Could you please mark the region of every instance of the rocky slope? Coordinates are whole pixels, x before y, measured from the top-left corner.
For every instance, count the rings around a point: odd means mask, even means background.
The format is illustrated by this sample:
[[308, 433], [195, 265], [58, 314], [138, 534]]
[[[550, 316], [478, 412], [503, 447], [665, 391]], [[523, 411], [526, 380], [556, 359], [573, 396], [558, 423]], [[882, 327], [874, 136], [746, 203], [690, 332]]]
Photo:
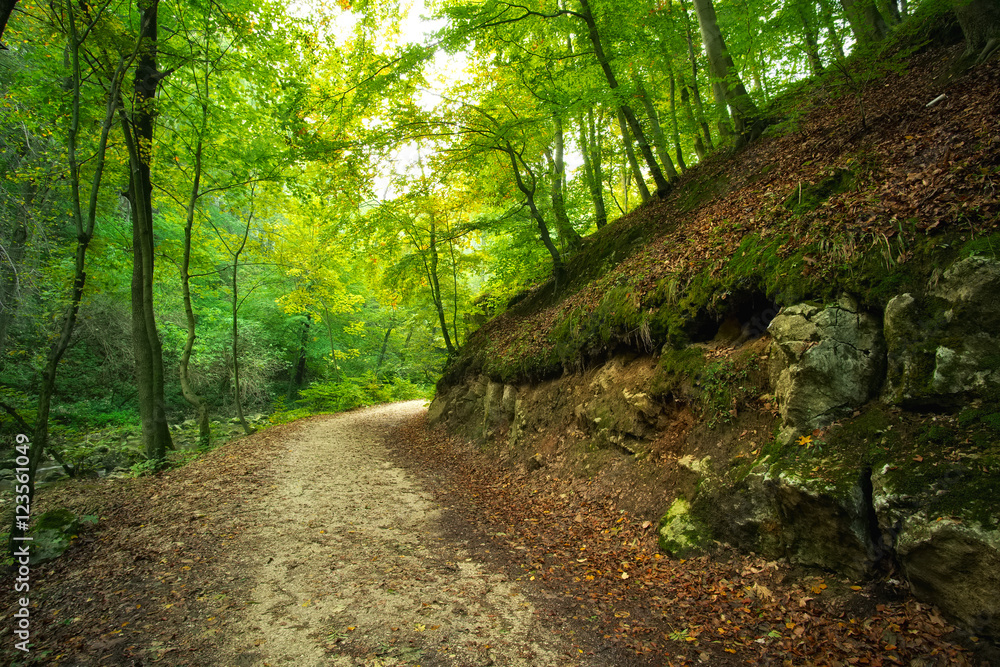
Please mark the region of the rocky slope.
[[1000, 630], [1000, 497], [994, 492], [1000, 479], [1000, 197], [1000, 66], [994, 61], [941, 89], [934, 74], [958, 46], [914, 55], [905, 74], [875, 80], [863, 91], [845, 95], [834, 77], [796, 91], [770, 136], [736, 156], [717, 156], [689, 172], [665, 201], [641, 209], [591, 237], [572, 263], [570, 284], [557, 293], [551, 284], [536, 287], [475, 334], [447, 368], [429, 417], [475, 440], [511, 465], [534, 470], [539, 479], [566, 474], [592, 478], [623, 505], [660, 523], [661, 548], [681, 555], [722, 543], [857, 578], [904, 576], [916, 596], [933, 602], [968, 631], [997, 642]]

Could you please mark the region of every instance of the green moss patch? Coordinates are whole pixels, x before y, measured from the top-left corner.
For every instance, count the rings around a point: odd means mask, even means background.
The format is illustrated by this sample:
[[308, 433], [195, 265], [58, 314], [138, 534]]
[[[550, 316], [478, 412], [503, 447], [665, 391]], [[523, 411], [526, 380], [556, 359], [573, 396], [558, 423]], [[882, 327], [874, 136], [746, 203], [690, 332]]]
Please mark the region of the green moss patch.
[[794, 213], [803, 213], [814, 210], [834, 195], [848, 191], [855, 183], [855, 173], [847, 169], [835, 169], [831, 174], [814, 184], [808, 183], [799, 185], [788, 197], [783, 204], [785, 208]]
[[708, 532], [701, 522], [692, 515], [690, 503], [682, 498], [677, 498], [659, 522], [659, 548], [678, 557], [684, 557], [693, 551], [703, 547], [707, 539]]

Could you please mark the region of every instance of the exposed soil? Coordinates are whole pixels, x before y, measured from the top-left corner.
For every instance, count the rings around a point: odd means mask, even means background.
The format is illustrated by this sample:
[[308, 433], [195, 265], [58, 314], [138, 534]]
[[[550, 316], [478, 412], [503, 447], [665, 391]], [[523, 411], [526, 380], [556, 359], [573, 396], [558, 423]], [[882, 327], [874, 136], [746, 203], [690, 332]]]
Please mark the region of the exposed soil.
[[12, 649], [13, 576], [0, 579], [0, 662], [7, 664], [88, 665], [465, 665], [902, 664], [941, 665], [980, 664], [980, 660], [949, 640], [950, 627], [931, 607], [916, 603], [899, 590], [883, 591], [791, 571], [776, 563], [722, 552], [714, 559], [674, 560], [656, 551], [655, 528], [576, 484], [551, 478], [543, 489], [467, 444], [426, 428], [422, 403], [412, 402], [302, 420], [233, 442], [183, 468], [147, 478], [68, 483], [45, 491], [35, 511], [61, 506], [101, 517], [60, 560], [31, 569], [32, 651], [26, 656]]

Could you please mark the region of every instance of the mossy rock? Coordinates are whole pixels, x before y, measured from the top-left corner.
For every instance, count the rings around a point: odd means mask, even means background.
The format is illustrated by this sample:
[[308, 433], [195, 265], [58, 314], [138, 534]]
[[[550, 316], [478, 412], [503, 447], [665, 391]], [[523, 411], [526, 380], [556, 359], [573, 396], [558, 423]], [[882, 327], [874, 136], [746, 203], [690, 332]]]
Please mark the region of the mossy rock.
[[691, 504], [683, 498], [676, 498], [660, 521], [658, 532], [660, 549], [678, 557], [683, 557], [704, 547], [709, 539], [709, 531], [691, 512]]
[[30, 548], [30, 560], [32, 564], [40, 564], [54, 560], [63, 554], [70, 546], [80, 529], [80, 523], [76, 515], [68, 509], [62, 508], [49, 511], [41, 515], [35, 520], [29, 533], [33, 538]]

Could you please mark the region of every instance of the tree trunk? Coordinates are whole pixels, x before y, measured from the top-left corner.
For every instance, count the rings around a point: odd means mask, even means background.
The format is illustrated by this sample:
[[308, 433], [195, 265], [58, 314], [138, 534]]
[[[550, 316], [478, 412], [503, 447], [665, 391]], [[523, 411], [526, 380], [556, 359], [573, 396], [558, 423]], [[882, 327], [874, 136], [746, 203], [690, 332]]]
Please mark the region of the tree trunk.
[[335, 347], [332, 323], [329, 311], [327, 305], [321, 301], [324, 311], [323, 321], [327, 330], [328, 337], [331, 353], [331, 358], [334, 368], [336, 381], [341, 381], [341, 375], [337, 360], [337, 352]]
[[[73, 2], [69, 0], [67, 4], [67, 18], [70, 31], [68, 48], [71, 65], [72, 92], [69, 127], [67, 135], [67, 151], [72, 211], [77, 240], [74, 256], [74, 280], [69, 302], [65, 308], [59, 334], [50, 348], [40, 383], [35, 424], [28, 452], [28, 469], [27, 494], [29, 507], [34, 496], [36, 472], [48, 445], [48, 420], [60, 362], [72, 339], [87, 278], [85, 261], [89, 245], [94, 235], [99, 193], [106, 161], [106, 149], [111, 128], [114, 123], [125, 64], [121, 61], [108, 84], [105, 111], [95, 155], [90, 158], [93, 162], [89, 197], [85, 212], [82, 200], [81, 185], [81, 161], [78, 157], [78, 141], [81, 124], [81, 92], [83, 80], [80, 54], [82, 43], [78, 33]], [[11, 553], [17, 544], [27, 533], [27, 523], [19, 522], [15, 513], [12, 520], [10, 545]]]
[[694, 41], [690, 18], [685, 0], [681, 0], [682, 14], [684, 19], [686, 40], [692, 76], [691, 82], [687, 87], [690, 91], [694, 103], [696, 117], [704, 138], [704, 145], [708, 151], [715, 150], [708, 121], [704, 110], [704, 106], [698, 86], [698, 63], [697, 56], [694, 46]]
[[678, 178], [678, 173], [666, 147], [666, 142], [659, 119], [658, 113], [642, 81], [636, 77], [637, 92], [649, 122], [656, 154], [667, 173], [668, 182], [675, 182]]
[[810, 11], [801, 1], [796, 4], [796, 9], [803, 27], [803, 40], [805, 44], [804, 48], [810, 67], [811, 72], [815, 76], [822, 74], [824, 69], [820, 56], [818, 44], [818, 36], [814, 25], [810, 15]]
[[232, 292], [232, 355], [234, 386], [234, 399], [239, 421], [246, 435], [252, 434], [254, 430], [248, 424], [245, 419], [242, 400], [242, 395], [240, 383], [238, 345], [238, 311], [241, 304], [238, 297], [238, 268], [239, 258], [246, 246], [254, 214], [253, 205], [253, 190], [251, 190], [251, 206], [247, 216], [245, 230], [239, 246], [233, 252], [233, 268], [231, 288]]
[[875, 0], [839, 0], [858, 44], [862, 46], [868, 46], [881, 40], [887, 35], [888, 29], [882, 16], [875, 4]]
[[669, 78], [670, 112], [672, 131], [672, 137], [676, 155], [678, 171], [684, 172], [687, 168], [684, 159], [680, 141], [680, 133], [676, 102], [677, 88], [672, 61], [670, 58], [667, 62], [667, 70]]
[[210, 417], [206, 401], [194, 389], [189, 376], [190, 360], [196, 338], [196, 322], [190, 290], [190, 264], [193, 226], [199, 194], [203, 151], [203, 136], [207, 119], [207, 103], [202, 103], [202, 127], [196, 143], [193, 182], [187, 207], [184, 231], [184, 243], [181, 270], [182, 292], [187, 330], [185, 344], [182, 352], [179, 369], [180, 383], [183, 397], [194, 407], [199, 430], [198, 444], [200, 448], [208, 448], [211, 442]]
[[[13, 228], [10, 240], [6, 247], [6, 253], [2, 259], [3, 263], [2, 279], [0, 277], [0, 359], [4, 356], [7, 331], [16, 314], [19, 297], [20, 285], [19, 273], [27, 245], [27, 222], [23, 216], [17, 216], [13, 222]], [[29, 184], [26, 188], [25, 197], [25, 204], [22, 208], [27, 211], [33, 197], [33, 186]]]
[[[565, 270], [560, 252], [552, 241], [548, 226], [537, 207], [534, 196], [536, 188], [536, 180], [529, 167], [525, 166], [526, 171], [531, 178], [531, 188], [524, 180], [518, 163], [519, 156], [508, 141], [502, 150], [508, 155], [512, 166], [518, 188], [526, 198], [526, 202], [531, 216], [535, 221], [538, 227], [541, 240], [551, 256], [553, 265], [553, 275], [557, 288], [562, 285], [565, 279]], [[442, 325], [444, 323], [442, 314]]]
[[901, 16], [899, 7], [896, 0], [880, 0], [876, 7], [885, 19], [886, 24], [890, 26], [897, 26], [901, 21]]
[[172, 444], [165, 413], [164, 380], [161, 343], [158, 336], [153, 308], [153, 287], [154, 267], [150, 161], [153, 138], [155, 93], [162, 75], [157, 68], [157, 20], [158, 0], [140, 1], [140, 39], [144, 42], [137, 61], [134, 87], [135, 99], [131, 119], [122, 117], [130, 165], [130, 199], [132, 214], [133, 240], [132, 314], [137, 383], [146, 454], [152, 460], [163, 461]]
[[[620, 99], [617, 103], [620, 111], [639, 146], [640, 151], [656, 185], [658, 195], [662, 197], [669, 191], [670, 187], [654, 157], [646, 136], [632, 109]], [[619, 84], [606, 56], [588, 0], [580, 0], [582, 11], [581, 16], [588, 27], [588, 34], [594, 49], [595, 56], [602, 69], [609, 86], [613, 93], [619, 94]]]
[[[296, 400], [305, 380], [305, 376], [307, 357], [307, 348], [309, 332], [311, 325], [311, 317], [307, 314], [302, 323], [300, 339], [300, 344], [296, 356], [296, 360], [293, 366], [290, 376], [287, 394], [287, 400], [290, 402]], [[331, 348], [332, 346], [332, 336], [331, 338]]]
[[712, 0], [693, 0], [701, 31], [712, 75], [718, 81], [731, 112], [737, 135], [737, 149], [758, 137], [766, 125], [741, 80], [731, 57], [728, 52], [718, 24]]
[[600, 137], [595, 128], [593, 109], [591, 108], [580, 116], [580, 128], [581, 150], [584, 162], [584, 172], [595, 211], [595, 223], [597, 230], [606, 226], [607, 218], [603, 193], [603, 181], [600, 150]]
[[437, 245], [437, 224], [433, 209], [430, 215], [431, 225], [429, 239], [428, 260], [429, 258], [428, 278], [443, 337], [449, 356], [455, 355], [456, 349], [451, 337], [444, 308], [443, 298], [438, 271], [439, 259]]
[[968, 3], [964, 0], [954, 0], [953, 7], [966, 40], [966, 49], [960, 60], [973, 65], [981, 64], [996, 54], [1000, 45], [1000, 3], [995, 0], [972, 0]]
[[375, 374], [377, 380], [386, 355], [388, 343], [394, 326], [390, 324], [386, 331], [381, 348], [376, 367]]
[[[651, 196], [640, 169], [633, 147], [632, 139], [629, 130], [623, 111], [619, 107], [617, 116], [622, 137], [629, 166], [634, 177], [643, 203], [648, 202]], [[626, 194], [627, 192], [627, 180], [626, 182]]]
[[551, 196], [553, 212], [556, 222], [557, 231], [569, 249], [573, 251], [579, 248], [582, 241], [581, 237], [573, 227], [567, 214], [563, 192], [565, 180], [564, 145], [564, 135], [562, 119], [557, 113], [553, 118], [554, 151], [551, 159], [552, 163], [551, 173]]
[[[0, 0], [0, 42], [2, 42], [2, 38], [6, 28], [9, 19], [17, 3], [17, 0]], [[1, 43], [0, 45], [0, 49], [6, 49]]]
[[832, 46], [834, 53], [836, 59], [842, 61], [846, 58], [843, 41], [838, 33], [836, 23], [831, 5], [832, 0], [819, 0], [818, 4], [821, 12], [821, 16], [823, 24], [827, 31], [829, 41]]
[[688, 88], [686, 85], [681, 87], [681, 97], [682, 105], [685, 111], [685, 116], [690, 126], [694, 129], [693, 133], [694, 137], [694, 148], [699, 160], [703, 160], [706, 156], [708, 152], [702, 139], [702, 135], [698, 131], [698, 124], [695, 117], [688, 92]]

